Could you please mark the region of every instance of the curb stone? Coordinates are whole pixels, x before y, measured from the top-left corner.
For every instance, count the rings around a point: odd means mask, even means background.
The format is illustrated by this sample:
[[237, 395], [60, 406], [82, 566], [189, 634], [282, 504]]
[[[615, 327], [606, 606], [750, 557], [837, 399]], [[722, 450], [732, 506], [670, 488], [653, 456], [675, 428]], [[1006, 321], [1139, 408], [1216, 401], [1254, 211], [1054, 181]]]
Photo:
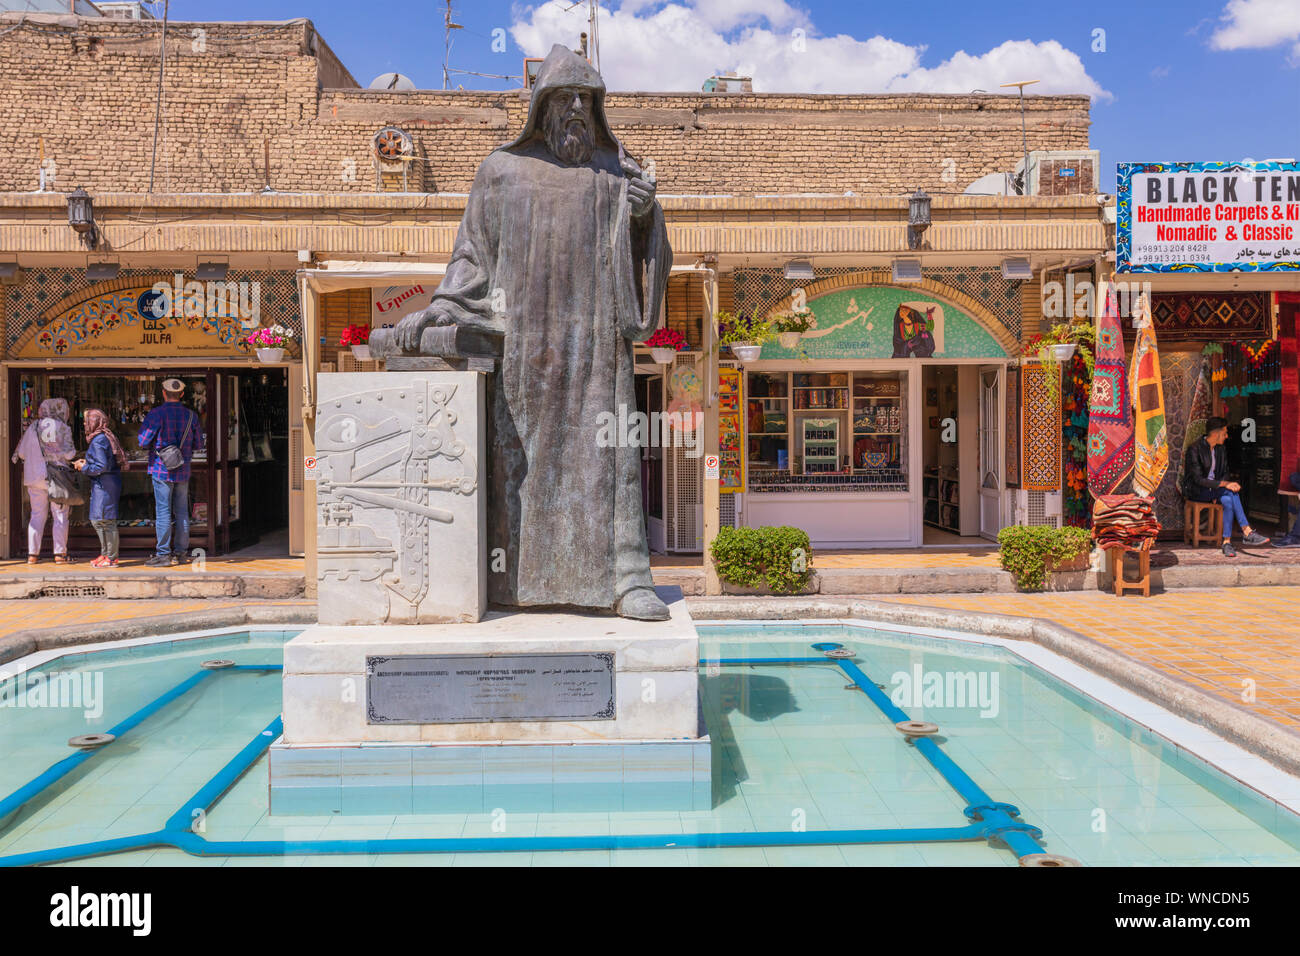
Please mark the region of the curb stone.
[[125, 640], [162, 634], [231, 627], [249, 624], [308, 624], [316, 622], [316, 610], [314, 602], [296, 605], [265, 605], [251, 604], [239, 607], [170, 613], [111, 622], [67, 625], [50, 628], [36, 628], [17, 631], [0, 638], [0, 665], [37, 651], [57, 649], [87, 644]]

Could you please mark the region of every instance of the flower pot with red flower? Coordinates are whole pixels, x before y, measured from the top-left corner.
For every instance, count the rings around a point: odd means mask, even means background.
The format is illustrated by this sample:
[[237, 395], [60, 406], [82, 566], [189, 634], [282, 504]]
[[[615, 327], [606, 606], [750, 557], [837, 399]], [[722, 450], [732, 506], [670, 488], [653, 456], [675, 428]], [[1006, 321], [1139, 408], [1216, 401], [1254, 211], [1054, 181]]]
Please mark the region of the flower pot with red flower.
[[658, 329], [643, 343], [650, 349], [652, 357], [657, 364], [668, 364], [673, 361], [677, 353], [687, 347], [687, 343], [683, 335], [678, 331], [664, 327]]
[[340, 345], [350, 347], [353, 355], [358, 361], [367, 361], [371, 359], [371, 354], [368, 342], [371, 330], [370, 326], [362, 324], [347, 325], [341, 334]]

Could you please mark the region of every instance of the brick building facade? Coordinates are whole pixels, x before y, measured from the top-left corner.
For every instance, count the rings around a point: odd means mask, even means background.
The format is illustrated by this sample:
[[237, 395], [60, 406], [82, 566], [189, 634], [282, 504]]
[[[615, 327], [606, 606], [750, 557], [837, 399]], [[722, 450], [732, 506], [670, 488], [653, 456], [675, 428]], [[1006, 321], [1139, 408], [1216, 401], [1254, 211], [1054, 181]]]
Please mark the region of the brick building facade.
[[[34, 325], [51, 318], [40, 297], [56, 286], [62, 302], [110, 291], [85, 275], [88, 261], [109, 261], [134, 279], [192, 276], [199, 263], [218, 261], [240, 277], [264, 276], [280, 315], [305, 335], [290, 371], [289, 480], [294, 549], [312, 552], [314, 489], [303, 480], [301, 460], [311, 452], [314, 375], [323, 367], [354, 367], [337, 337], [344, 324], [369, 321], [372, 288], [437, 280], [448, 259], [473, 173], [485, 155], [520, 130], [529, 104], [526, 92], [362, 90], [309, 22], [169, 24], [155, 160], [155, 110], [161, 31], [159, 22], [27, 17], [0, 19], [0, 108], [8, 134], [0, 139], [0, 261], [17, 265], [4, 296], [8, 420], [35, 369], [75, 365], [70, 357], [17, 355], [12, 346], [37, 341]], [[966, 186], [989, 173], [1011, 173], [1022, 158], [1020, 101], [1000, 95], [828, 95], [619, 92], [606, 97], [610, 124], [631, 155], [653, 165], [675, 255], [665, 321], [684, 332], [692, 348], [677, 360], [695, 362], [708, 380], [720, 361], [711, 316], [717, 309], [778, 310], [801, 286], [782, 274], [790, 259], [808, 260], [818, 279], [806, 285], [826, 302], [857, 294], [887, 326], [897, 298], [930, 303], [993, 350], [951, 362], [965, 399], [978, 400], [976, 368], [992, 369], [1001, 416], [1011, 421], [1019, 407], [1007, 393], [1016, 339], [1040, 327], [1039, 284], [1052, 269], [1093, 267], [1107, 248], [1101, 208], [1091, 191], [1032, 196], [964, 195]], [[695, 461], [677, 456], [651, 465], [645, 480], [657, 483], [659, 536], [686, 550], [701, 548], [719, 521], [741, 523], [762, 495], [721, 494]], [[912, 475], [888, 511], [913, 521], [893, 543], [921, 543], [923, 362], [909, 368], [887, 354], [832, 361], [853, 376], [899, 375], [915, 407]], [[1085, 95], [1025, 98], [1029, 150], [1087, 151], [1090, 102]], [[65, 194], [78, 186], [92, 195], [101, 244], [91, 252], [68, 226]], [[376, 166], [372, 138], [387, 125], [410, 135], [406, 176]], [[907, 239], [908, 195], [919, 187], [932, 196], [932, 223], [914, 248]], [[1009, 497], [980, 504], [969, 481], [965, 534], [980, 533], [976, 511], [992, 507], [995, 528], [1011, 514]], [[926, 278], [912, 287], [890, 279], [890, 262], [899, 258], [920, 259]], [[668, 370], [642, 364], [645, 401], [667, 400]], [[14, 547], [18, 494], [7, 474], [8, 527], [0, 548]], [[250, 360], [235, 353], [204, 365], [213, 382]], [[1005, 279], [1000, 264], [1010, 256], [1030, 260], [1032, 280]], [[175, 360], [164, 353], [113, 362], [135, 371]], [[791, 376], [806, 366], [760, 361], [763, 374]], [[973, 468], [977, 431], [971, 418], [961, 468]], [[706, 425], [705, 444], [718, 441], [716, 411]], [[296, 299], [286, 298], [285, 282], [296, 277]]]

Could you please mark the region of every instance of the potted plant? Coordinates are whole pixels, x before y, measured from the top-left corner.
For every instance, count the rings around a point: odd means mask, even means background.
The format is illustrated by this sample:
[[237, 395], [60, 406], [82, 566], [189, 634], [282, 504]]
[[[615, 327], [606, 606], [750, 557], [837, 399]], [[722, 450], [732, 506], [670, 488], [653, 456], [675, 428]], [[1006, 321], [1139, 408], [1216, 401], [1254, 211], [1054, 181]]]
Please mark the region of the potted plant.
[[292, 331], [278, 324], [270, 327], [263, 327], [245, 337], [243, 341], [248, 345], [255, 349], [259, 361], [270, 364], [281, 362], [286, 349], [293, 338]]
[[1095, 365], [1093, 346], [1095, 342], [1095, 330], [1090, 322], [1058, 324], [1046, 332], [1031, 338], [1024, 347], [1022, 355], [1034, 357], [1051, 371], [1047, 377], [1049, 390], [1052, 395], [1059, 394], [1060, 381], [1059, 366], [1071, 360], [1076, 352], [1084, 363], [1087, 379], [1091, 380]]
[[673, 361], [676, 353], [686, 348], [687, 343], [683, 335], [678, 331], [663, 327], [656, 330], [644, 343], [648, 347], [655, 362], [659, 364], [668, 364]]
[[368, 342], [371, 330], [369, 325], [361, 324], [347, 325], [341, 333], [340, 346], [349, 346], [356, 360], [367, 361], [371, 358], [370, 348]]
[[762, 345], [775, 336], [771, 323], [759, 315], [757, 308], [751, 315], [735, 314], [723, 310], [715, 314], [719, 332], [719, 344], [729, 347], [735, 357], [742, 362], [756, 361], [761, 353]]
[[772, 321], [772, 326], [781, 347], [790, 350], [797, 348], [798, 343], [803, 334], [815, 326], [815, 319], [811, 310], [804, 307], [804, 309], [775, 316]]

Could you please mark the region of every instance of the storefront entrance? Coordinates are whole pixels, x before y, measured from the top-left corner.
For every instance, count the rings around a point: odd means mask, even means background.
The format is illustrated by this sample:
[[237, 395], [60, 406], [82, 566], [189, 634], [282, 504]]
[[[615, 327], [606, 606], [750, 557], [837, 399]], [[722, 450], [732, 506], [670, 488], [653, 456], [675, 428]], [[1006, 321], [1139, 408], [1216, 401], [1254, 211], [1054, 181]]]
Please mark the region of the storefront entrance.
[[[191, 547], [215, 556], [287, 535], [289, 523], [288, 368], [279, 365], [255, 368], [215, 367], [160, 371], [132, 368], [10, 369], [10, 435], [19, 436], [33, 422], [42, 399], [58, 397], [69, 401], [74, 445], [84, 453], [84, 412], [95, 407], [105, 411], [130, 460], [119, 505], [119, 527], [123, 554], [144, 554], [156, 546], [152, 482], [147, 473], [148, 452], [137, 444], [137, 435], [147, 411], [162, 401], [161, 381], [174, 376], [187, 383], [183, 402], [200, 416], [207, 450], [194, 456], [190, 482]], [[30, 505], [22, 483], [22, 465], [11, 465], [10, 498], [10, 555], [26, 554]], [[86, 505], [73, 507], [68, 548], [74, 554], [95, 554], [99, 542], [88, 518]], [[51, 525], [47, 525], [43, 554], [51, 554]]]

